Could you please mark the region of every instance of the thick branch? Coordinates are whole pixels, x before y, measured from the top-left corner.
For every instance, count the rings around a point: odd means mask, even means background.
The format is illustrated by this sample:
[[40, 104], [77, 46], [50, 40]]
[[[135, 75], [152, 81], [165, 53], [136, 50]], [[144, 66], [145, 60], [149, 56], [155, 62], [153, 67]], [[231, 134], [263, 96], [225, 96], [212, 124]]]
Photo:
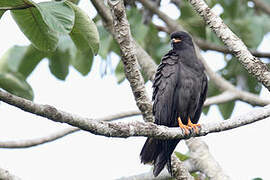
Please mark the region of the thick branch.
[[173, 153], [171, 156], [172, 167], [172, 171], [176, 180], [194, 180], [194, 177], [191, 176], [189, 172], [185, 166], [183, 162], [179, 161], [176, 155]]
[[260, 82], [270, 91], [270, 72], [267, 66], [261, 61], [250, 53], [247, 48], [241, 40], [225, 25], [220, 17], [214, 14], [211, 10], [203, 0], [189, 0], [190, 3], [193, 7], [204, 19], [209, 26], [223, 42], [228, 48], [237, 58], [246, 70], [251, 74]]
[[144, 84], [144, 80], [140, 72], [139, 67], [137, 62], [137, 58], [134, 51], [134, 46], [132, 42], [131, 34], [130, 30], [129, 23], [126, 16], [124, 5], [121, 1], [113, 1], [115, 2], [108, 1], [109, 6], [110, 4], [111, 11], [113, 15], [113, 19], [114, 31], [116, 35], [116, 40], [120, 47], [122, 60], [124, 67], [126, 77], [130, 83], [134, 97], [138, 107], [141, 111], [144, 118], [147, 122], [153, 122], [152, 109], [151, 101], [149, 99]]
[[[54, 141], [67, 135], [71, 134], [80, 130], [79, 128], [70, 127], [63, 130], [58, 131], [58, 132], [47, 135], [43, 137], [32, 139], [21, 140], [9, 141], [0, 141], [0, 148], [27, 148], [43, 144]], [[129, 117], [138, 115], [142, 115], [140, 111], [134, 111], [136, 110], [132, 111], [123, 112], [107, 116], [101, 118], [97, 118], [94, 120], [99, 121], [111, 121], [115, 120]]]
[[6, 92], [0, 91], [0, 100], [28, 112], [44, 117], [56, 122], [66, 123], [97, 135], [101, 135], [109, 137], [120, 137], [125, 138], [133, 136], [141, 136], [152, 137], [162, 139], [172, 139], [176, 138], [185, 139], [192, 137], [199, 136], [203, 136], [209, 133], [218, 132], [240, 127], [247, 124], [253, 123], [260, 120], [264, 119], [270, 116], [270, 105], [263, 107], [254, 109], [248, 113], [243, 114], [245, 115], [235, 117], [224, 121], [206, 124], [202, 124], [202, 126], [198, 134], [194, 134], [194, 133], [187, 135], [178, 128], [170, 128], [163, 126], [159, 126], [153, 123], [137, 122], [124, 123], [122, 122], [113, 122], [97, 121], [93, 119], [87, 118], [83, 118], [76, 115], [72, 114], [59, 110], [52, 106], [48, 105], [41, 105], [25, 99], [16, 96]]
[[[211, 180], [229, 180], [230, 178], [225, 174], [223, 172], [219, 164], [215, 161], [213, 157], [210, 153], [208, 147], [206, 143], [200, 140], [200, 138], [192, 138], [190, 139], [185, 141], [190, 151], [189, 157], [190, 156], [189, 162], [190, 161], [200, 170], [204, 170], [204, 172], [210, 179]], [[211, 159], [213, 160], [208, 160]]]
[[[32, 139], [21, 140], [5, 141], [0, 141], [0, 148], [27, 148], [43, 144], [57, 140], [67, 135], [71, 134], [80, 130], [79, 128], [70, 127], [63, 130], [61, 130], [52, 134], [47, 135], [43, 137]], [[230, 100], [235, 100], [236, 97], [234, 93], [232, 93], [229, 91], [225, 91], [225, 92], [219, 95], [213, 97], [207, 98], [204, 104], [204, 106], [209, 106], [213, 104], [218, 104], [226, 102]], [[99, 118], [95, 118], [96, 121], [110, 121], [117, 120], [123, 118], [131, 117], [137, 115], [141, 115], [141, 112], [137, 110], [135, 110], [131, 111], [123, 112]]]

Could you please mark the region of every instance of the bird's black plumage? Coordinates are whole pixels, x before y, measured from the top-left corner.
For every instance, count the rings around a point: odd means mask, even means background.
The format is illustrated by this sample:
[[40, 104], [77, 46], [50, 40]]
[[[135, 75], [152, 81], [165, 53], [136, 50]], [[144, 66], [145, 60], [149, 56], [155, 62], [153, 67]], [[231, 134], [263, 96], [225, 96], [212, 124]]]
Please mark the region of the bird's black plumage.
[[[153, 84], [153, 93], [152, 100], [154, 101], [153, 108], [153, 114], [155, 117], [155, 123], [159, 125], [164, 125], [170, 127], [177, 127], [181, 124], [186, 128], [190, 127], [188, 121], [189, 117], [192, 124], [197, 124], [201, 114], [203, 104], [205, 100], [207, 91], [207, 78], [205, 74], [203, 64], [198, 59], [195, 53], [195, 50], [192, 42], [192, 38], [187, 33], [180, 31], [171, 34], [172, 46], [173, 48], [163, 57], [157, 70]], [[145, 143], [140, 154], [142, 163], [150, 163], [154, 164], [154, 168], [153, 172], [154, 176], [158, 175], [167, 163], [169, 172], [171, 173], [171, 155], [179, 141], [179, 139], [167, 140], [160, 140], [152, 138], [148, 138]], [[178, 124], [178, 117], [180, 117], [182, 123]]]

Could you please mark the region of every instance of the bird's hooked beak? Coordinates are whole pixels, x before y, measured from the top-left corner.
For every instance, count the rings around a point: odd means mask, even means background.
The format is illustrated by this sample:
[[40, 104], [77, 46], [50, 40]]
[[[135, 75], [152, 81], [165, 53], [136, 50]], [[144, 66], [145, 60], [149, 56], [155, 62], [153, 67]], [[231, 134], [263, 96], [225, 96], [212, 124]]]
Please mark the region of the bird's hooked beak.
[[176, 38], [178, 39], [174, 38], [172, 40], [173, 43], [177, 43], [181, 42], [181, 39]]

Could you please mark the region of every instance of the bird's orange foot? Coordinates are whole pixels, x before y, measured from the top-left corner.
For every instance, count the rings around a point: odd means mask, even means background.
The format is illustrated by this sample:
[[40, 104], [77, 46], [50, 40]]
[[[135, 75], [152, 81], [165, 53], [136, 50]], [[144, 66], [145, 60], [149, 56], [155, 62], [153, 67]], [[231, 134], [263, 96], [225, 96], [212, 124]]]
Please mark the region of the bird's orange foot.
[[188, 118], [188, 122], [187, 126], [193, 129], [194, 129], [195, 133], [199, 133], [199, 128], [201, 128], [201, 125], [199, 124], [193, 124], [190, 119], [191, 118]]
[[179, 127], [185, 131], [185, 135], [187, 135], [191, 132], [188, 130], [191, 128], [188, 126], [183, 124], [180, 117], [178, 117], [178, 123]]

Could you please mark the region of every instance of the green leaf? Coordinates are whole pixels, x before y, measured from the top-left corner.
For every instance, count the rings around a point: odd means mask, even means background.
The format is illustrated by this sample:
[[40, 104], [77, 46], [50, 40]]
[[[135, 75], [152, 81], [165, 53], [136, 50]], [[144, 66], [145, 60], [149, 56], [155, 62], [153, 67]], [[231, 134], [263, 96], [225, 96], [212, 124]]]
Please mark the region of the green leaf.
[[189, 157], [189, 156], [186, 155], [176, 151], [174, 153], [178, 158], [180, 161], [184, 161], [190, 158]]
[[18, 68], [20, 60], [23, 56], [26, 51], [27, 47], [25, 46], [19, 46], [15, 45], [6, 52], [4, 54], [1, 58], [0, 63], [0, 72], [7, 72], [11, 71], [16, 72]]
[[50, 2], [42, 2], [36, 5], [37, 8], [41, 14], [44, 21], [49, 27], [51, 29], [60, 33], [62, 33], [66, 34], [70, 33], [73, 27], [75, 19], [75, 14], [72, 8], [64, 2], [57, 2], [54, 1]]
[[254, 178], [251, 180], [264, 180], [262, 178], [256, 177], [258, 178]]
[[33, 71], [36, 66], [46, 55], [44, 52], [38, 50], [31, 45], [27, 46], [19, 46], [15, 45], [6, 52], [2, 57], [0, 61], [0, 72], [10, 72], [10, 71], [14, 72], [18, 72], [26, 79], [31, 72]]
[[33, 5], [33, 2], [29, 0], [1, 0], [0, 3], [0, 7], [12, 8], [16, 8], [26, 6], [30, 5], [29, 6]]
[[223, 104], [219, 104], [218, 107], [224, 119], [225, 120], [229, 118], [230, 118], [231, 115], [233, 111], [235, 105], [235, 101], [230, 101], [228, 102]]
[[12, 72], [4, 73], [1, 72], [0, 75], [0, 87], [13, 94], [30, 100], [33, 100], [33, 91], [30, 85], [25, 81], [23, 76], [21, 74]]
[[58, 49], [57, 49], [49, 60], [49, 67], [52, 74], [56, 77], [61, 80], [65, 80], [66, 76], [68, 75], [69, 69], [69, 63], [68, 59], [65, 58], [68, 56], [63, 56], [63, 53]]
[[67, 3], [74, 10], [75, 14], [75, 23], [71, 32], [70, 35], [77, 48], [82, 51], [84, 51], [88, 49], [91, 49], [95, 55], [98, 53], [99, 47], [99, 36], [97, 28], [94, 22], [88, 17], [86, 13], [73, 3], [67, 1], [64, 3]]
[[37, 49], [44, 51], [53, 51], [56, 49], [58, 41], [58, 33], [49, 28], [49, 26], [44, 22], [41, 14], [37, 8], [35, 7], [31, 7], [26, 9], [20, 10], [12, 10], [11, 12], [12, 16], [18, 25], [21, 30]]
[[77, 5], [79, 4], [80, 0], [67, 0]]
[[75, 57], [75, 53], [76, 49], [73, 43], [69, 37], [67, 36], [61, 36], [58, 47], [57, 48], [55, 52], [53, 52], [49, 58], [49, 67], [52, 74], [56, 77], [62, 80], [66, 80], [65, 79], [68, 74], [69, 70], [69, 65], [71, 60]]
[[47, 53], [46, 53], [35, 48], [34, 46], [30, 45], [29, 45], [26, 50], [23, 56], [19, 61], [16, 71], [20, 72], [24, 77], [26, 79], [31, 73], [42, 59], [46, 57]]
[[71, 63], [75, 69], [81, 73], [83, 75], [87, 75], [90, 71], [92, 66], [93, 60], [93, 56], [92, 51], [89, 50], [88, 52], [82, 52], [78, 50], [76, 56], [76, 58], [72, 59]]
[[119, 83], [119, 84], [125, 80], [124, 66], [121, 60], [120, 60], [115, 70], [115, 75], [117, 79], [117, 83]]

